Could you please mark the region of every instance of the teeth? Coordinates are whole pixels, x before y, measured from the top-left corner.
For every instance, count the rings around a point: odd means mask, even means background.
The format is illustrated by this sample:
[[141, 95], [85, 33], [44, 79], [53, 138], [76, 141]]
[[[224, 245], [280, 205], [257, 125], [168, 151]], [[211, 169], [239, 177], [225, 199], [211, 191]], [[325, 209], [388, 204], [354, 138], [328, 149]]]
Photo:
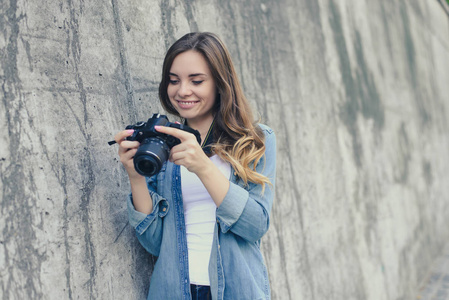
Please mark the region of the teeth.
[[181, 101], [178, 103], [186, 105], [192, 104], [197, 102], [185, 102]]

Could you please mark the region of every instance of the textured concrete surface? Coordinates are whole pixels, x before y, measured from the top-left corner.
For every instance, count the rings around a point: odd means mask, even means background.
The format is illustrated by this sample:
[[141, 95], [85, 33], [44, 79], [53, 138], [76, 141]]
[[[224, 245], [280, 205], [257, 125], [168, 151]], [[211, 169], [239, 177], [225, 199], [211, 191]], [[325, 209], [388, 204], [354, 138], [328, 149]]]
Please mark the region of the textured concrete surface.
[[129, 188], [125, 172], [117, 159], [116, 148], [106, 145], [118, 129], [161, 111], [156, 94], [164, 52], [173, 41], [189, 31], [212, 31], [221, 36], [230, 49], [248, 97], [264, 123], [274, 128], [278, 137], [278, 183], [270, 230], [262, 242], [263, 252], [269, 269], [273, 299], [415, 299], [435, 258], [441, 254], [449, 236], [447, 222], [449, 215], [449, 123], [449, 17], [439, 1], [296, 0], [194, 1], [113, 0], [107, 1], [64, 0], [54, 1], [5, 0], [0, 3], [0, 82], [1, 86], [0, 119], [0, 299], [145, 299], [154, 260], [138, 244], [127, 221], [124, 198]]
[[417, 299], [426, 300], [445, 300], [449, 299], [449, 242], [445, 248], [442, 256], [436, 259], [426, 278], [420, 288]]

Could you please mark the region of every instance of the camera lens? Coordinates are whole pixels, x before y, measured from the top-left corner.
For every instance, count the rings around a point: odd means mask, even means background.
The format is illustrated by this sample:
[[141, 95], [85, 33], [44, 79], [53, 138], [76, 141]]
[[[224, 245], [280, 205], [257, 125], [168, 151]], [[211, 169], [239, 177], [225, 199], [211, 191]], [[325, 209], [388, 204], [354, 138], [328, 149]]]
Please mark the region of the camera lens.
[[143, 155], [138, 157], [139, 158], [134, 161], [136, 171], [140, 174], [144, 176], [151, 176], [157, 173], [160, 169], [159, 162], [156, 158], [149, 155]]
[[144, 176], [151, 176], [158, 173], [162, 167], [163, 163], [167, 161], [170, 149], [164, 141], [156, 137], [146, 138], [148, 139], [143, 140], [136, 153], [134, 157], [134, 167], [138, 173]]

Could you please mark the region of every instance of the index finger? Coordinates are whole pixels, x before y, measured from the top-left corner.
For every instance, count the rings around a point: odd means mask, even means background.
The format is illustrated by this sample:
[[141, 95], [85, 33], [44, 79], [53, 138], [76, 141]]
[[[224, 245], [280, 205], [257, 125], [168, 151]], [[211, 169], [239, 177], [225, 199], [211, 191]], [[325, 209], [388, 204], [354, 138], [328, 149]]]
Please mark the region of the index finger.
[[118, 144], [126, 138], [126, 137], [131, 136], [134, 131], [133, 129], [127, 129], [129, 130], [124, 130], [119, 132], [115, 135], [114, 139]]
[[195, 137], [193, 134], [180, 129], [171, 127], [163, 126], [154, 126], [154, 127], [158, 132], [170, 135], [175, 137], [181, 140], [181, 142], [192, 138], [192, 136]]

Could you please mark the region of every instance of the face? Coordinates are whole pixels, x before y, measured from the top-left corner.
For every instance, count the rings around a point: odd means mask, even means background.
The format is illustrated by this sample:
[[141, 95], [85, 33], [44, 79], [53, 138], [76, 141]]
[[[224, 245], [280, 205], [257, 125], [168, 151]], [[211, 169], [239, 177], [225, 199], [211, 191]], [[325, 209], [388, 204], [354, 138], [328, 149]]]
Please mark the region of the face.
[[213, 108], [216, 97], [216, 86], [210, 70], [206, 61], [202, 55], [195, 51], [186, 51], [176, 56], [170, 69], [170, 78], [167, 91], [170, 101], [181, 117], [185, 118], [190, 126], [199, 126], [204, 123], [211, 124], [213, 117]]

